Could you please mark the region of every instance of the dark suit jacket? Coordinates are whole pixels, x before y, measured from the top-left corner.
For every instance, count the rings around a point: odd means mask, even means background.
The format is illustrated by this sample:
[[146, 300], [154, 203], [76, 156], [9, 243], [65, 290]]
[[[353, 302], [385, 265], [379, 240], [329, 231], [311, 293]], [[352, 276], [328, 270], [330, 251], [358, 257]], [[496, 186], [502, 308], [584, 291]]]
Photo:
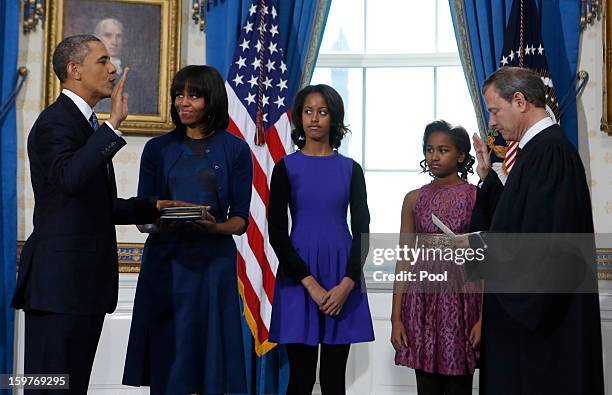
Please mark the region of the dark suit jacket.
[[71, 314], [102, 314], [114, 311], [117, 302], [118, 282], [118, 263], [115, 224], [148, 223], [155, 221], [158, 216], [154, 198], [118, 199], [111, 158], [127, 143], [104, 123], [95, 133], [71, 98], [61, 94], [56, 102], [42, 112], [35, 123], [28, 137], [28, 154], [35, 201], [34, 216], [34, 230], [26, 242], [22, 252], [16, 290], [12, 302], [13, 308]]

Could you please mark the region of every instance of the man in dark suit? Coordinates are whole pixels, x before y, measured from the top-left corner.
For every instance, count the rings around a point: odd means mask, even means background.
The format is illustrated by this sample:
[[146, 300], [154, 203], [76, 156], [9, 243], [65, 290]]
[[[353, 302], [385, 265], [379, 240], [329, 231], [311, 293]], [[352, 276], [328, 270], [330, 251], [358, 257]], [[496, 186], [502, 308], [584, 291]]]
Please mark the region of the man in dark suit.
[[[35, 201], [34, 228], [23, 249], [12, 307], [25, 310], [25, 374], [69, 374], [70, 390], [59, 393], [86, 394], [92, 366], [105, 315], [114, 311], [118, 293], [118, 263], [115, 224], [151, 223], [157, 220], [159, 208], [178, 205], [176, 202], [144, 198], [118, 199], [111, 158], [126, 144], [118, 129], [128, 113], [128, 96], [123, 90], [128, 70], [115, 85], [115, 68], [104, 45], [95, 36], [82, 35], [65, 38], [57, 47], [53, 56], [54, 70], [61, 83], [62, 91], [56, 102], [42, 112], [33, 126], [28, 138], [28, 153]], [[100, 125], [92, 109], [100, 99], [112, 96], [112, 106], [109, 120]], [[52, 393], [26, 390], [26, 393]]]
[[591, 204], [584, 168], [578, 153], [561, 128], [549, 118], [545, 108], [545, 87], [539, 75], [527, 69], [506, 66], [498, 70], [484, 82], [483, 95], [490, 115], [489, 126], [500, 133], [506, 141], [518, 141], [518, 158], [504, 183], [491, 168], [487, 146], [477, 135], [473, 138], [478, 163], [477, 171], [482, 181], [472, 216], [472, 225], [490, 231], [480, 238], [474, 234], [469, 238], [471, 247], [480, 246], [484, 238], [487, 245], [486, 260], [478, 270], [485, 281], [481, 351], [480, 394], [509, 395], [585, 394], [603, 395], [604, 390], [600, 318], [596, 279], [593, 269], [594, 243]]

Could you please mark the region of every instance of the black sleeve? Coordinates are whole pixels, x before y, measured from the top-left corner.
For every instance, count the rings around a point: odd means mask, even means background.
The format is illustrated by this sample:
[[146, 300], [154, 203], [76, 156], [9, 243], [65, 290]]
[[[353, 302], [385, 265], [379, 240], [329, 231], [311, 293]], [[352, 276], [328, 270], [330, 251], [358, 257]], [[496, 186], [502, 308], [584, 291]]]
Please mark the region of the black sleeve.
[[289, 235], [288, 215], [287, 211], [290, 200], [290, 185], [286, 170], [286, 166], [282, 158], [274, 167], [271, 180], [268, 214], [269, 237], [271, 244], [279, 260], [279, 267], [297, 281], [299, 281], [311, 275], [304, 262], [297, 253], [292, 244]]
[[352, 279], [355, 283], [359, 283], [361, 279], [362, 267], [368, 254], [369, 244], [369, 230], [370, 216], [367, 201], [367, 194], [365, 180], [363, 171], [361, 167], [357, 162], [353, 162], [353, 166], [351, 182], [350, 200], [351, 232], [353, 237], [350, 256], [345, 276]]
[[504, 188], [495, 171], [492, 168], [485, 179], [477, 190], [477, 195], [470, 222], [470, 232], [481, 231], [488, 231], [494, 213], [500, 196]]
[[116, 225], [139, 224], [144, 224], [153, 223], [158, 219], [160, 214], [156, 207], [157, 197], [133, 197], [128, 199], [116, 198], [114, 202], [113, 218]]
[[91, 180], [126, 143], [124, 139], [116, 135], [106, 123], [102, 124], [96, 133], [92, 133], [84, 145], [80, 136], [83, 131], [77, 130], [67, 120], [63, 119], [46, 123], [39, 126], [37, 131], [33, 138], [32, 150], [41, 159], [41, 163], [48, 171], [48, 180], [65, 194], [72, 195], [77, 194], [89, 187]]

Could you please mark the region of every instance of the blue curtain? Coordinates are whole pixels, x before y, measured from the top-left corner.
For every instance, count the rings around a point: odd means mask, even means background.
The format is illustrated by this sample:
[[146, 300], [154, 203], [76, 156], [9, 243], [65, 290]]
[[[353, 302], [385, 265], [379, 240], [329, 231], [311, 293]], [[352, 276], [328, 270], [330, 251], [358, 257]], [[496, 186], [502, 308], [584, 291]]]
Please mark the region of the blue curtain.
[[[17, 162], [16, 147], [16, 112], [14, 106], [0, 121], [0, 136], [1, 142], [0, 161], [1, 165], [0, 178], [0, 216], [1, 230], [0, 253], [1, 259], [0, 278], [0, 373], [12, 373], [13, 365], [14, 310], [10, 308], [10, 302], [15, 285], [16, 243], [17, 220], [16, 183], [17, 174], [16, 167]], [[2, 0], [0, 6], [0, 104], [4, 104], [14, 88], [17, 76], [17, 65], [19, 30], [19, 0]], [[0, 393], [8, 395], [10, 390], [0, 390]]]
[[[503, 44], [506, 25], [513, 0], [449, 0], [456, 37], [463, 66], [481, 130], [484, 135], [488, 116], [480, 88], [487, 76], [497, 69]], [[561, 114], [561, 124], [569, 139], [577, 146], [578, 138], [576, 104], [576, 68], [578, 56], [580, 31], [579, 26], [579, 2], [572, 0], [535, 0], [540, 13], [542, 34], [547, 54], [547, 59], [559, 102], [566, 98]]]
[[[331, 0], [282, 0], [277, 2], [277, 9], [279, 16], [279, 30], [281, 37], [281, 44], [285, 52], [285, 63], [289, 74], [287, 107], [290, 107], [293, 98], [301, 86], [308, 84], [313, 73]], [[206, 22], [206, 63], [218, 69], [222, 76], [227, 77], [242, 26], [248, 15], [248, 10], [253, 0], [219, 1], [207, 11]], [[268, 393], [285, 393], [288, 382], [289, 368], [285, 350], [279, 345], [261, 357], [257, 357], [254, 351], [254, 341], [246, 321], [243, 319], [243, 338], [245, 345], [245, 353], [248, 385], [251, 393], [259, 394]]]
[[540, 11], [542, 35], [548, 53], [547, 58], [557, 97], [561, 105], [561, 125], [568, 137], [577, 148], [578, 146], [578, 128], [576, 98], [576, 79], [579, 50], [580, 30], [580, 3], [574, 0], [537, 0], [536, 3]]
[[206, 14], [206, 63], [218, 69], [221, 75], [225, 78], [229, 71], [240, 32], [241, 27], [248, 15], [248, 11], [251, 1], [247, 0], [224, 0], [211, 7]]

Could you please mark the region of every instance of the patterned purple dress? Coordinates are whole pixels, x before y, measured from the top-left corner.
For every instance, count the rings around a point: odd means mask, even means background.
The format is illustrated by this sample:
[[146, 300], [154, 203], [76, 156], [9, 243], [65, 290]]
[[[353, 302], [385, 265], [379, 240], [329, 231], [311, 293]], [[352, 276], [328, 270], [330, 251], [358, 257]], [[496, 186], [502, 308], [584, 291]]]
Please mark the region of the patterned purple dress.
[[[464, 287], [465, 293], [457, 293], [442, 289], [438, 292], [416, 292], [410, 289], [403, 295], [401, 314], [408, 338], [408, 345], [396, 353], [395, 364], [434, 373], [448, 375], [462, 375], [473, 374], [476, 367], [478, 352], [473, 349], [469, 341], [470, 331], [479, 318], [481, 297], [479, 283], [466, 282]], [[467, 183], [455, 185], [442, 185], [431, 183], [421, 188], [413, 213], [416, 233], [440, 233], [439, 229], [432, 223], [431, 216], [432, 212], [456, 233], [467, 233], [475, 197], [475, 187]], [[455, 271], [450, 278], [465, 277], [462, 266], [447, 262], [435, 262], [435, 264], [446, 263], [448, 268]]]

